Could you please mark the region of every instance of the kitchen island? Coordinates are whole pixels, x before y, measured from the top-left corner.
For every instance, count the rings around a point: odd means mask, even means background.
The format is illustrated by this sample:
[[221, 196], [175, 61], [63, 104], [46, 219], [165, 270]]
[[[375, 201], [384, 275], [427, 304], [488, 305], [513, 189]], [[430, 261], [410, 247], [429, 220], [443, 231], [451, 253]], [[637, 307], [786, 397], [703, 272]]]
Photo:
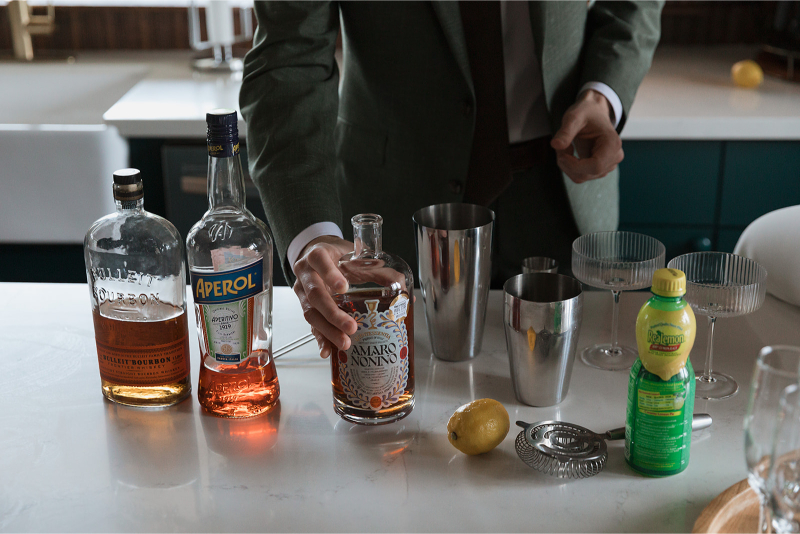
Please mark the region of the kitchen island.
[[[315, 344], [306, 345], [276, 360], [281, 388], [280, 404], [268, 414], [248, 420], [225, 420], [202, 413], [195, 396], [167, 410], [142, 410], [109, 403], [101, 394], [88, 291], [85, 284], [0, 284], [0, 336], [4, 349], [0, 426], [0, 531], [371, 531], [456, 531], [689, 532], [702, 509], [719, 493], [745, 476], [742, 426], [753, 363], [759, 349], [766, 344], [800, 344], [800, 310], [768, 295], [763, 308], [750, 316], [718, 320], [715, 336], [715, 365], [732, 375], [743, 387], [735, 397], [721, 401], [696, 401], [695, 412], [710, 412], [714, 426], [693, 436], [690, 466], [681, 475], [660, 479], [641, 477], [625, 466], [622, 442], [610, 442], [607, 468], [593, 479], [562, 481], [528, 468], [514, 452], [515, 421], [565, 420], [602, 432], [624, 424], [628, 372], [600, 371], [576, 361], [568, 397], [558, 407], [536, 408], [517, 403], [512, 390], [502, 324], [502, 292], [491, 291], [482, 353], [471, 362], [441, 362], [432, 357], [421, 300], [416, 303], [416, 408], [407, 418], [389, 425], [369, 428], [346, 423], [332, 412], [329, 362], [318, 357]], [[447, 440], [446, 423], [457, 406], [484, 396], [501, 401], [509, 413], [513, 426], [504, 441], [488, 454], [470, 458], [455, 450]], [[291, 288], [277, 287], [274, 302], [274, 349], [309, 332]], [[607, 292], [587, 291], [580, 348], [609, 338], [611, 297]], [[633, 344], [635, 315], [650, 293], [623, 293], [620, 314], [620, 341]], [[705, 353], [706, 321], [701, 317], [692, 360], [699, 373]], [[199, 360], [194, 321], [190, 320], [192, 380], [196, 393]]]

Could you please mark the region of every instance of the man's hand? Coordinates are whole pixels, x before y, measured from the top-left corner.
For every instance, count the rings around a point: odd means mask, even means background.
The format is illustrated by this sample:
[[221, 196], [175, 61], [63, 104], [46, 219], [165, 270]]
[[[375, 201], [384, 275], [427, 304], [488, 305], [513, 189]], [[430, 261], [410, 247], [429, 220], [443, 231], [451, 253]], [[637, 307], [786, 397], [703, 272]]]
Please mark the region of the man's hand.
[[[551, 145], [557, 152], [558, 167], [577, 184], [603, 177], [615, 168], [623, 159], [622, 143], [610, 118], [611, 108], [605, 97], [600, 93], [590, 89], [581, 94], [580, 99], [565, 112], [560, 130], [552, 137]], [[578, 159], [573, 154], [573, 145], [578, 154]]]
[[298, 259], [293, 266], [293, 271], [297, 278], [293, 288], [300, 302], [305, 319], [312, 327], [312, 332], [317, 340], [321, 357], [326, 358], [338, 349], [345, 350], [350, 346], [349, 334], [355, 333], [357, 329], [355, 320], [337, 307], [331, 295], [335, 293], [344, 293], [348, 287], [348, 282], [337, 266], [341, 256], [354, 250], [353, 243], [334, 236], [322, 236], [313, 240], [302, 250]]

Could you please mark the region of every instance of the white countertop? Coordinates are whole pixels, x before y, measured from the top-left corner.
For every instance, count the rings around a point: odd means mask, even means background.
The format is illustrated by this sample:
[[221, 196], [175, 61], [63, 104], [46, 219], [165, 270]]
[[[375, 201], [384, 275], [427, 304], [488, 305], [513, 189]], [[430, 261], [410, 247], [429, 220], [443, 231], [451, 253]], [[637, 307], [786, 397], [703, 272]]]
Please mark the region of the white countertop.
[[[171, 138], [206, 139], [206, 112], [216, 108], [239, 109], [238, 100], [242, 73], [224, 74], [205, 73], [193, 70], [190, 62], [195, 53], [185, 52], [162, 52], [150, 54], [136, 52], [125, 57], [124, 61], [146, 61], [150, 66], [149, 72], [103, 115], [104, 123], [116, 126], [123, 136], [131, 138]], [[239, 133], [242, 138], [246, 137], [246, 123], [240, 119]], [[91, 60], [101, 60], [98, 55]]]
[[735, 87], [731, 80], [731, 67], [735, 62], [745, 59], [755, 59], [756, 51], [750, 47], [710, 47], [668, 48], [657, 49], [652, 67], [641, 84], [622, 135], [622, 139], [773, 140], [800, 140], [800, 85], [766, 75], [763, 84], [755, 90]]
[[[445, 423], [459, 404], [489, 396], [503, 403], [514, 422], [559, 419], [602, 431], [624, 425], [628, 373], [595, 370], [576, 360], [569, 394], [561, 406], [534, 409], [514, 401], [502, 327], [502, 293], [491, 292], [483, 352], [471, 362], [445, 363], [432, 358], [420, 300], [416, 312], [416, 408], [404, 421], [372, 429], [346, 423], [333, 413], [328, 362], [320, 359], [310, 344], [276, 361], [281, 388], [280, 408], [262, 417], [241, 421], [222, 420], [202, 413], [194, 396], [174, 407], [153, 411], [128, 408], [105, 401], [101, 393], [88, 294], [86, 285], [0, 284], [0, 342], [4, 348], [0, 422], [0, 531], [552, 531], [689, 531], [701, 511], [721, 490], [746, 477], [742, 431], [748, 384], [757, 351], [766, 343], [800, 344], [800, 310], [768, 296], [762, 309], [750, 316], [717, 321], [715, 362], [744, 386], [734, 398], [718, 402], [696, 401], [695, 411], [712, 414], [713, 428], [694, 434], [689, 468], [679, 475], [661, 479], [640, 477], [625, 466], [621, 441], [610, 444], [607, 468], [594, 478], [566, 482], [538, 473], [519, 460], [514, 451], [515, 426], [496, 450], [478, 457], [464, 456], [448, 443]], [[278, 287], [275, 293], [275, 348], [309, 331], [290, 288]], [[579, 348], [608, 338], [611, 297], [607, 292], [587, 292]], [[622, 294], [620, 340], [632, 344], [636, 312], [648, 293]], [[706, 332], [705, 321], [700, 322], [692, 362], [702, 367]], [[196, 388], [200, 351], [191, 343], [192, 387]]]
[[[800, 85], [767, 76], [761, 87], [755, 90], [737, 88], [731, 83], [730, 68], [734, 62], [755, 57], [755, 49], [751, 47], [665, 47], [658, 49], [651, 69], [639, 89], [634, 105], [622, 134], [623, 139], [733, 139], [800, 140]], [[238, 93], [242, 75], [201, 74], [191, 71], [188, 54], [163, 53], [156, 55], [137, 55], [140, 61], [145, 57], [151, 65], [151, 71], [104, 114], [105, 123], [116, 126], [124, 137], [175, 138], [205, 138], [205, 112], [216, 107], [238, 108]], [[240, 134], [247, 134], [242, 120]]]

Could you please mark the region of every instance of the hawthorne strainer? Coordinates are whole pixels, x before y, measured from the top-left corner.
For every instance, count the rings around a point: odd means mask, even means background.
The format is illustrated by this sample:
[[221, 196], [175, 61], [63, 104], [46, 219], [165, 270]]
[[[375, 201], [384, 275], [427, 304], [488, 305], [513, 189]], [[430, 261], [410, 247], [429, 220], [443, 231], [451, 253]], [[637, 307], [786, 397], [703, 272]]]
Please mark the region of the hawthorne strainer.
[[[599, 434], [578, 425], [556, 421], [546, 421], [530, 424], [520, 421], [515, 423], [523, 429], [516, 438], [515, 447], [518, 456], [529, 466], [541, 472], [560, 478], [587, 478], [597, 474], [604, 468], [608, 455], [606, 441], [625, 439], [625, 427], [618, 428]], [[712, 419], [709, 414], [694, 414], [692, 425], [693, 432], [711, 426]]]

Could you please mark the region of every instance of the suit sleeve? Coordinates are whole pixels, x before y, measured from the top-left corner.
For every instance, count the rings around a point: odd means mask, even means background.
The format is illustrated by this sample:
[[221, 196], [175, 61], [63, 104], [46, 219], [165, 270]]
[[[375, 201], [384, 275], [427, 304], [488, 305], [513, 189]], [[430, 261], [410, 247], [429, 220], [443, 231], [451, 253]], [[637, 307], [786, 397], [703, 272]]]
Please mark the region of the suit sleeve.
[[637, 89], [650, 67], [653, 55], [660, 36], [660, 17], [663, 1], [598, 1], [591, 8], [588, 16], [584, 52], [584, 61], [580, 85], [590, 82], [602, 82], [612, 88], [620, 98], [623, 109], [623, 115], [617, 129], [621, 131], [632, 105]]
[[334, 131], [338, 109], [338, 86], [339, 74], [334, 55], [339, 26], [338, 5], [332, 2], [314, 2], [256, 1], [255, 8], [258, 24], [252, 50], [246, 55], [240, 98], [240, 108], [247, 125], [247, 149], [251, 176], [258, 188], [268, 221], [274, 237], [287, 280], [294, 279], [286, 254], [290, 243], [295, 236], [314, 223], [332, 221], [341, 226], [341, 208], [334, 178], [335, 160]]

